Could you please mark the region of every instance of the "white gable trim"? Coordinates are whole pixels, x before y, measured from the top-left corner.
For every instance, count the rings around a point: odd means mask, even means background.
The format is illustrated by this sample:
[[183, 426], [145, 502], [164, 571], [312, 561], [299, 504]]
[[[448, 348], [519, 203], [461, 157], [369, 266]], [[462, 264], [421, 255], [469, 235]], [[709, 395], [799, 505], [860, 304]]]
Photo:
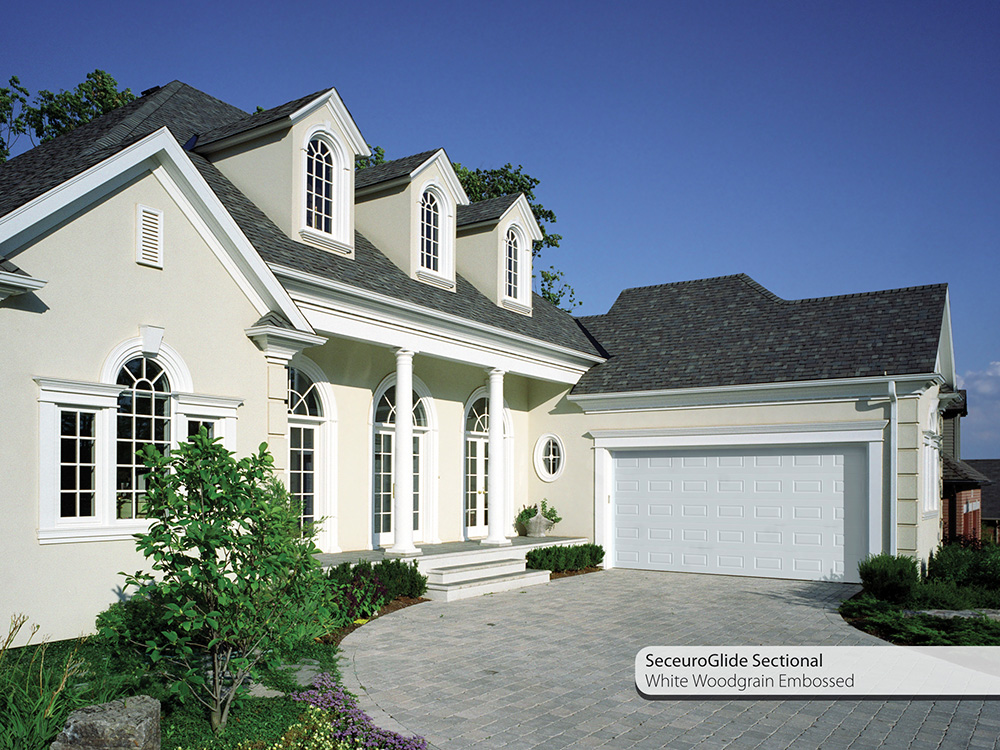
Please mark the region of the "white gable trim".
[[936, 369], [944, 378], [945, 382], [952, 386], [956, 385], [956, 373], [950, 309], [950, 291], [946, 291], [942, 325], [937, 357]]
[[183, 210], [260, 314], [279, 309], [297, 329], [312, 332], [311, 327], [209, 186], [168, 130], [164, 127], [87, 170], [67, 180], [0, 219], [0, 256], [9, 256], [11, 251], [59, 224], [103, 196], [147, 172], [152, 172]]
[[348, 144], [356, 156], [370, 156], [371, 152], [365, 139], [336, 89], [333, 87], [291, 114], [288, 119], [293, 124], [306, 117], [322, 105], [326, 105], [329, 112], [347, 138]]
[[48, 281], [18, 274], [2, 271], [0, 271], [0, 301], [10, 296], [38, 290], [46, 285]]
[[470, 201], [455, 173], [450, 160], [443, 149], [441, 148], [410, 173], [410, 180], [415, 182], [420, 174], [431, 164], [439, 161], [444, 163], [440, 171], [446, 187], [451, 193], [457, 205], [468, 205]]

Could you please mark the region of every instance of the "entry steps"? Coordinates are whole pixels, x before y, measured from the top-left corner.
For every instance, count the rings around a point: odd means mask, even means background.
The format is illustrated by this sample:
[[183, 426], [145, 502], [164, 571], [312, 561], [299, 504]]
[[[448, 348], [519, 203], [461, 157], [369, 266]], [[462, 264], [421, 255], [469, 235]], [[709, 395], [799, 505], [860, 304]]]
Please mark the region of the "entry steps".
[[428, 579], [426, 597], [434, 601], [450, 602], [487, 594], [500, 592], [548, 582], [550, 578], [550, 571], [527, 569], [524, 557], [509, 557], [433, 568], [425, 571]]

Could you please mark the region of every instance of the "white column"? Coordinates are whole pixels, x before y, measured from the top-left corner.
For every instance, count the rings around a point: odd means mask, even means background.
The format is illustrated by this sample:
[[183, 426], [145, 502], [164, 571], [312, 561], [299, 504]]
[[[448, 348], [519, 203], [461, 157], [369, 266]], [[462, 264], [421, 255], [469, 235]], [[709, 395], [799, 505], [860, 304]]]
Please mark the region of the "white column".
[[488, 535], [481, 543], [488, 545], [507, 545], [512, 543], [504, 534], [506, 512], [505, 503], [505, 454], [503, 412], [504, 408], [503, 383], [504, 371], [497, 369], [489, 371], [489, 443], [488, 492]]
[[392, 523], [394, 535], [394, 545], [384, 553], [391, 556], [412, 556], [421, 554], [413, 541], [413, 490], [414, 486], [413, 467], [413, 409], [412, 394], [413, 352], [405, 349], [396, 350], [396, 392], [393, 473], [393, 506]]

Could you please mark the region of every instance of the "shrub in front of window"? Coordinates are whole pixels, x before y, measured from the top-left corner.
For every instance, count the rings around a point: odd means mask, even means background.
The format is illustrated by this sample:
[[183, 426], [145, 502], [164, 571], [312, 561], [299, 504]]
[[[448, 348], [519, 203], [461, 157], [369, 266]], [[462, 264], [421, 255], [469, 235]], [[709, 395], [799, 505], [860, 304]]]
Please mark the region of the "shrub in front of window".
[[239, 460], [203, 432], [165, 456], [150, 445], [142, 451], [147, 468], [146, 511], [152, 523], [148, 532], [136, 535], [138, 550], [148, 558], [155, 575], [140, 573], [127, 577], [129, 585], [144, 587], [157, 578], [156, 589], [162, 597], [162, 628], [146, 645], [152, 668], [167, 677], [179, 693], [191, 696], [207, 709], [214, 732], [223, 731], [239, 688], [272, 658], [278, 649], [323, 633], [331, 618], [329, 590], [315, 555], [318, 551], [310, 535], [300, 530], [300, 509], [272, 473], [273, 460], [263, 444], [257, 453]]

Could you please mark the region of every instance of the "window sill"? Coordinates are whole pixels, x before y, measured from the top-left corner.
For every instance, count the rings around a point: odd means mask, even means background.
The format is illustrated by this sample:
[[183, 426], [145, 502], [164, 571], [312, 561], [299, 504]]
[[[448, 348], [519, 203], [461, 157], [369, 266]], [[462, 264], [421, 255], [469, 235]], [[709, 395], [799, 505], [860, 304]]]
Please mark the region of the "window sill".
[[97, 525], [39, 529], [37, 534], [39, 543], [44, 545], [51, 544], [118, 541], [134, 541], [134, 534], [148, 532], [151, 521], [144, 521], [123, 523], [112, 526], [103, 526]]
[[354, 249], [351, 245], [336, 239], [332, 235], [309, 228], [302, 228], [299, 233], [301, 240], [306, 243], [334, 252], [338, 254], [353, 257]]
[[504, 308], [523, 315], [530, 316], [532, 315], [532, 309], [530, 305], [526, 305], [512, 298], [504, 298], [501, 302], [501, 306]]
[[415, 275], [418, 280], [443, 289], [451, 291], [455, 289], [456, 284], [454, 280], [426, 270], [417, 270]]

